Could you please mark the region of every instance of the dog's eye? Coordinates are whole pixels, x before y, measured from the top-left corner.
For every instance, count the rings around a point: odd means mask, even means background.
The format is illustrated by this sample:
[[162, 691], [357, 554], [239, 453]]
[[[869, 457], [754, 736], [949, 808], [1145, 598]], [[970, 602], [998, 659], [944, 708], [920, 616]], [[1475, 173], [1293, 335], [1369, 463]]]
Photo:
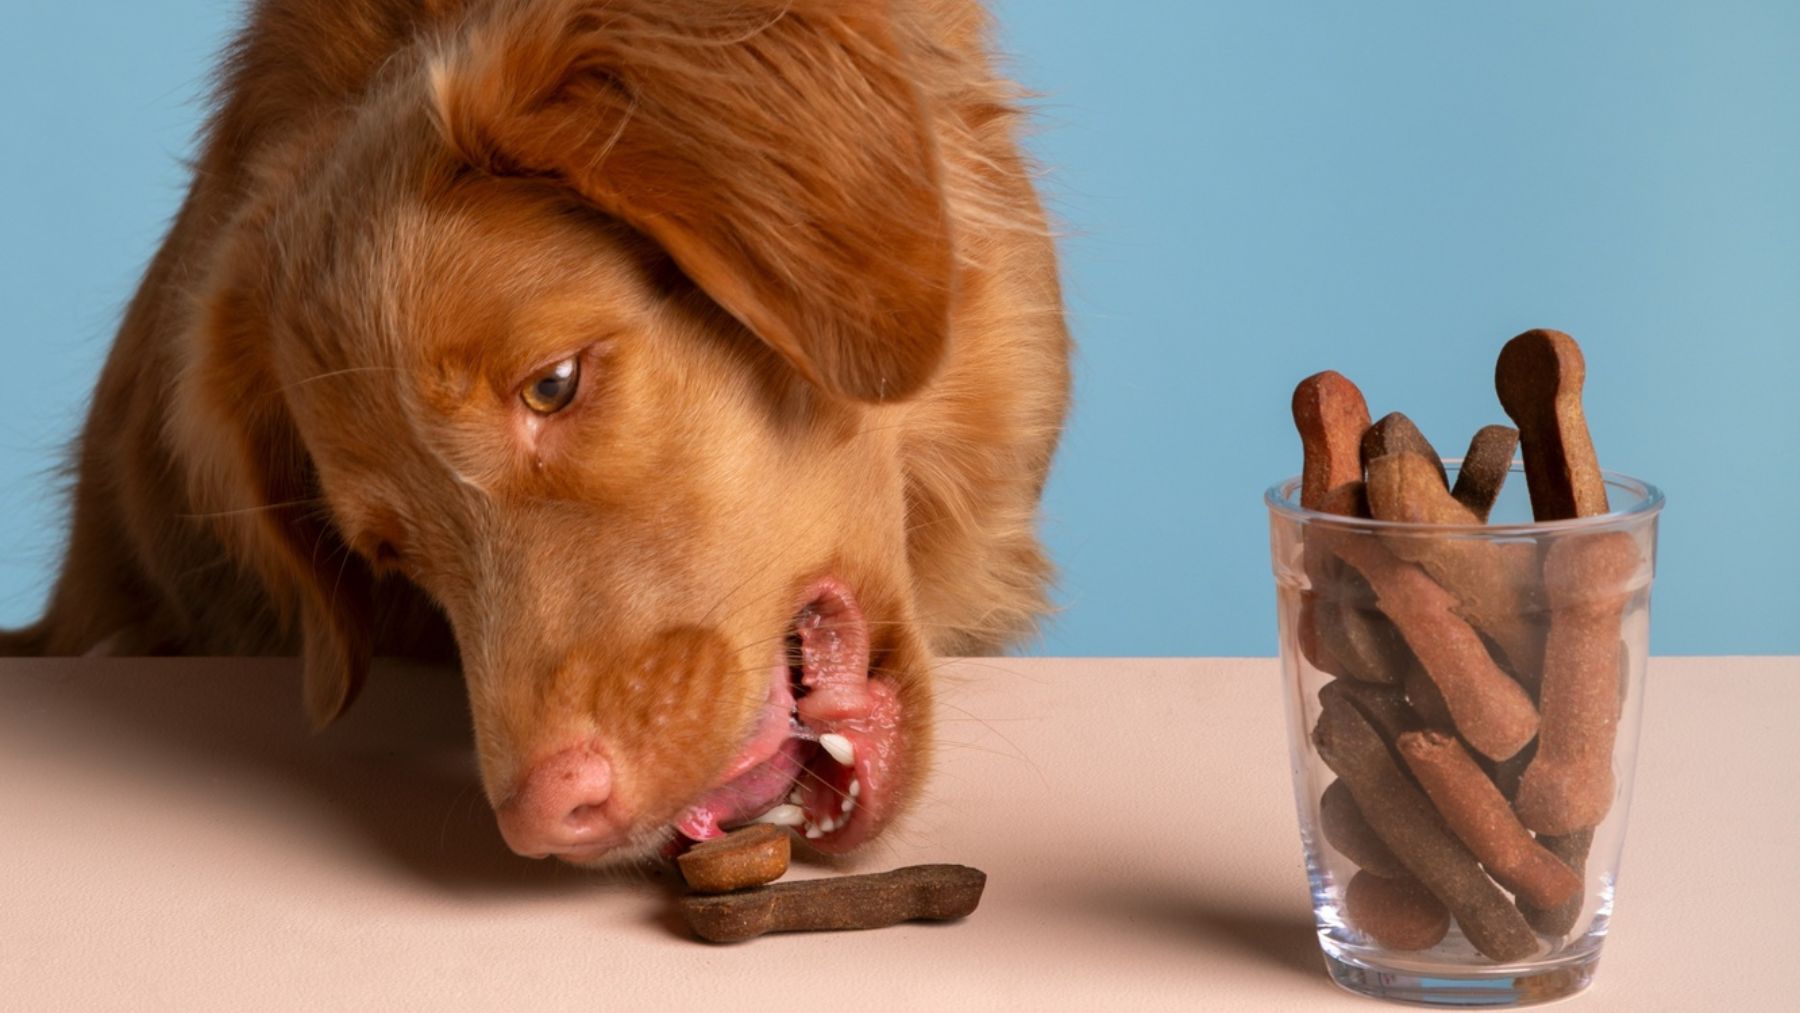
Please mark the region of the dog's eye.
[[567, 406], [572, 400], [578, 388], [580, 377], [580, 363], [576, 356], [559, 362], [527, 384], [521, 395], [524, 402], [532, 411], [544, 415], [554, 414]]

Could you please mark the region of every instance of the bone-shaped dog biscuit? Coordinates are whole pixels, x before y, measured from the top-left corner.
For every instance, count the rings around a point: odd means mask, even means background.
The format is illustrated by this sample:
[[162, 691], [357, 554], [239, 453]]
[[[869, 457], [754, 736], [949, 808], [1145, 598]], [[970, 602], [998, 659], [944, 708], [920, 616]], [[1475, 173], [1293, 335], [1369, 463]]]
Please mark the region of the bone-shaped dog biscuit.
[[1301, 504], [1305, 509], [1318, 510], [1330, 490], [1361, 479], [1360, 439], [1371, 423], [1364, 397], [1354, 383], [1335, 371], [1325, 371], [1306, 378], [1297, 385], [1292, 398], [1292, 414], [1302, 442], [1303, 458]]
[[[1536, 907], [1523, 897], [1515, 898], [1516, 904], [1534, 929], [1543, 934], [1556, 937], [1566, 936], [1574, 928], [1584, 907], [1586, 896], [1585, 891], [1579, 891], [1563, 903], [1549, 908]], [[1584, 875], [1586, 862], [1594, 837], [1593, 830], [1582, 830], [1569, 835], [1538, 835], [1539, 844], [1571, 868], [1578, 877]]]
[[1375, 591], [1380, 608], [1391, 619], [1439, 691], [1460, 735], [1484, 755], [1499, 761], [1517, 753], [1537, 734], [1538, 716], [1530, 698], [1522, 686], [1498, 667], [1474, 628], [1459, 614], [1457, 601], [1418, 566], [1399, 559], [1373, 539], [1352, 536], [1328, 539], [1334, 551], [1363, 574]]
[[1347, 785], [1340, 780], [1334, 780], [1321, 795], [1319, 806], [1320, 829], [1327, 843], [1361, 869], [1380, 877], [1391, 878], [1407, 875], [1405, 869], [1363, 817]]
[[1364, 818], [1410, 873], [1447, 907], [1473, 946], [1489, 958], [1502, 962], [1521, 959], [1535, 952], [1539, 942], [1521, 913], [1487, 876], [1467, 848], [1455, 838], [1426, 797], [1399, 768], [1385, 741], [1345, 697], [1326, 698], [1312, 737], [1321, 759], [1347, 784]]
[[1496, 389], [1503, 407], [1518, 427], [1534, 516], [1540, 522], [1606, 513], [1608, 509], [1605, 487], [1584, 415], [1581, 397], [1585, 374], [1585, 360], [1575, 340], [1560, 331], [1538, 329], [1519, 334], [1503, 347], [1496, 368]]
[[1611, 807], [1614, 785], [1611, 762], [1620, 708], [1620, 663], [1622, 615], [1633, 592], [1632, 580], [1643, 560], [1634, 538], [1625, 532], [1568, 535], [1550, 544], [1544, 555], [1544, 578], [1551, 614], [1540, 697], [1544, 715], [1537, 754], [1523, 776], [1514, 805], [1524, 825], [1542, 834], [1565, 835], [1598, 825]]
[[[1529, 685], [1535, 685], [1542, 650], [1543, 632], [1537, 617], [1544, 607], [1537, 590], [1539, 582], [1537, 548], [1529, 543], [1499, 543], [1477, 538], [1396, 533], [1384, 540], [1398, 557], [1417, 563], [1457, 600], [1460, 613], [1498, 646], [1514, 674]], [[1398, 452], [1372, 460], [1368, 465], [1367, 500], [1376, 519], [1416, 524], [1477, 526], [1483, 521], [1445, 489], [1429, 460], [1413, 452]]]
[[1402, 734], [1397, 749], [1449, 827], [1500, 884], [1537, 907], [1550, 908], [1565, 902], [1581, 890], [1581, 878], [1559, 859], [1537, 843], [1530, 833], [1519, 823], [1506, 799], [1453, 736], [1433, 730]]
[[[1406, 648], [1390, 624], [1347, 603], [1355, 595], [1354, 578], [1339, 560], [1308, 542], [1303, 563], [1311, 588], [1301, 593], [1295, 629], [1302, 655], [1316, 668], [1329, 674], [1376, 682], [1395, 682], [1395, 671], [1406, 663]], [[1343, 497], [1343, 490], [1361, 484], [1360, 440], [1370, 424], [1365, 398], [1353, 382], [1332, 370], [1308, 377], [1297, 385], [1292, 400], [1292, 415], [1303, 446], [1301, 504], [1305, 509], [1367, 517], [1366, 503]]]
[[1341, 679], [1331, 681], [1320, 688], [1317, 695], [1322, 706], [1329, 704], [1333, 698], [1341, 699], [1342, 704], [1354, 707], [1378, 732], [1386, 743], [1393, 744], [1402, 733], [1422, 727], [1418, 716], [1408, 707], [1406, 699], [1398, 687], [1366, 684], [1350, 680]]
[[1338, 562], [1329, 588], [1309, 596], [1311, 622], [1301, 624], [1302, 648], [1309, 658], [1318, 658], [1314, 666], [1332, 675], [1374, 683], [1392, 684], [1408, 668], [1417, 667], [1402, 637], [1387, 618], [1374, 607], [1352, 604], [1365, 596], [1357, 592], [1357, 586], [1367, 587], [1355, 571]]
[[1447, 934], [1450, 922], [1449, 910], [1420, 883], [1409, 876], [1389, 878], [1360, 870], [1351, 879], [1344, 892], [1345, 913], [1351, 925], [1383, 947], [1398, 951], [1419, 951], [1437, 945]]
[[1506, 426], [1489, 425], [1478, 431], [1472, 439], [1459, 470], [1451, 495], [1483, 523], [1487, 520], [1509, 473], [1519, 438], [1518, 430]]
[[738, 942], [768, 933], [802, 931], [836, 931], [881, 928], [912, 920], [953, 920], [968, 916], [977, 908], [987, 878], [982, 871], [961, 865], [918, 865], [881, 873], [790, 882], [725, 894], [684, 897], [680, 903], [689, 925], [698, 936], [712, 942]]
[[1372, 461], [1390, 454], [1404, 452], [1416, 454], [1430, 462], [1438, 475], [1439, 484], [1447, 488], [1449, 483], [1446, 469], [1434, 447], [1409, 417], [1399, 412], [1393, 412], [1371, 425], [1361, 438], [1359, 446], [1360, 458], [1365, 471]]

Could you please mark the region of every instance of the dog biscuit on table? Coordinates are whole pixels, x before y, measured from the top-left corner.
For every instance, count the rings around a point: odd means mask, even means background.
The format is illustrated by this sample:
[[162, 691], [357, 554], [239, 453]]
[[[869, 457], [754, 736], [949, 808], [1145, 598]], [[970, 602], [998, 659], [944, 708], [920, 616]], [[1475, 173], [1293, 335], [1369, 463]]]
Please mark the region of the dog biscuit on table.
[[685, 897], [681, 902], [682, 911], [695, 934], [708, 942], [738, 942], [769, 933], [805, 931], [837, 931], [881, 928], [913, 920], [955, 920], [971, 914], [977, 908], [987, 878], [980, 870], [958, 865], [920, 865], [881, 873], [789, 882], [726, 894]]

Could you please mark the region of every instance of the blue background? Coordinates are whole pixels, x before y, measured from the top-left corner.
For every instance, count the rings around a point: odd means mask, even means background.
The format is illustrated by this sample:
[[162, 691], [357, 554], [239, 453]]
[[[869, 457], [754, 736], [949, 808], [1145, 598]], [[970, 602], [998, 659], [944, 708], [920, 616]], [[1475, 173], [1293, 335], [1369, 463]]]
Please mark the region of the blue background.
[[[1493, 357], [1507, 337], [1534, 325], [1571, 331], [1588, 352], [1588, 412], [1603, 464], [1659, 482], [1667, 492], [1653, 638], [1658, 653], [1800, 653], [1800, 460], [1800, 5], [1788, 0], [1681, 2], [1125, 2], [998, 0], [1015, 74], [1040, 95], [1033, 149], [1047, 168], [1045, 190], [1063, 230], [1069, 304], [1080, 351], [1077, 407], [1046, 503], [1046, 535], [1062, 568], [1061, 613], [1036, 649], [1049, 654], [1264, 655], [1274, 652], [1273, 603], [1260, 492], [1299, 466], [1286, 404], [1300, 376], [1335, 367], [1360, 382], [1376, 414], [1406, 410], [1449, 455], [1480, 425], [1504, 420], [1490, 386]], [[180, 199], [210, 64], [236, 16], [226, 0], [167, 0], [158, 4], [12, 0], [0, 49], [0, 308], [0, 626], [29, 622], [40, 608], [62, 537], [53, 472], [79, 418], [121, 309]]]

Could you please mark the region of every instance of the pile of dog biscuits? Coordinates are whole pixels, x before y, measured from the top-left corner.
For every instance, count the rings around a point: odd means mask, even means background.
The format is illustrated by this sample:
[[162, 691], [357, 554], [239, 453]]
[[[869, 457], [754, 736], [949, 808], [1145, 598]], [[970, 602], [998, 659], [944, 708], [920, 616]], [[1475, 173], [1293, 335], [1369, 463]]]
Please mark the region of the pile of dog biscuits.
[[681, 872], [693, 893], [679, 902], [690, 928], [703, 940], [720, 943], [738, 942], [774, 932], [859, 930], [885, 927], [911, 920], [951, 921], [971, 914], [978, 905], [987, 878], [981, 871], [961, 865], [919, 865], [880, 873], [808, 880], [771, 885], [788, 870], [791, 847], [789, 831], [769, 824], [755, 824], [694, 846], [676, 859]]
[[1510, 541], [1478, 537], [1519, 446], [1536, 521], [1550, 521], [1607, 513], [1605, 488], [1581, 407], [1584, 360], [1573, 338], [1556, 331], [1533, 330], [1508, 341], [1495, 368], [1499, 399], [1518, 429], [1492, 425], [1476, 433], [1453, 487], [1431, 443], [1398, 412], [1372, 424], [1361, 391], [1335, 371], [1310, 376], [1296, 388], [1292, 411], [1305, 449], [1300, 503], [1306, 509], [1358, 518], [1459, 527], [1437, 535], [1426, 529], [1356, 529], [1310, 524], [1302, 551], [1309, 588], [1301, 595], [1294, 633], [1308, 664], [1334, 678], [1318, 691], [1321, 712], [1311, 740], [1336, 778], [1320, 799], [1320, 830], [1330, 846], [1359, 868], [1344, 890], [1344, 912], [1351, 925], [1377, 944], [1395, 950], [1426, 950], [1442, 941], [1453, 918], [1475, 950], [1498, 963], [1519, 960], [1573, 931], [1585, 901], [1584, 861], [1614, 796], [1612, 752], [1621, 705], [1622, 623], [1643, 553], [1629, 532], [1593, 531]]

